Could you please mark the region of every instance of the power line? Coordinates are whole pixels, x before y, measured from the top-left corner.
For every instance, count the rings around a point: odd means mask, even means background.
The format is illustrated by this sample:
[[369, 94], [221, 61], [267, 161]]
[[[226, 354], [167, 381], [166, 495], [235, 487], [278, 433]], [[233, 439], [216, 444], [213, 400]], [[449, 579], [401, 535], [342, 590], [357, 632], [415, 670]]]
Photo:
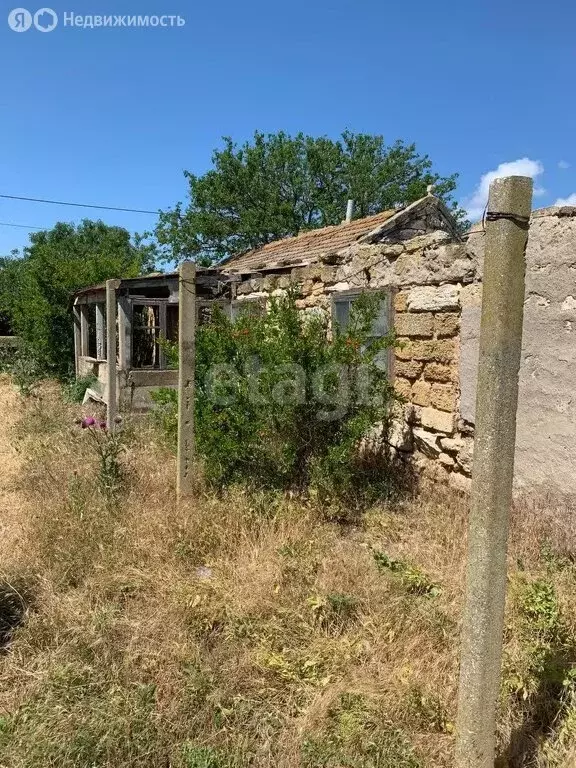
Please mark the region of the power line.
[[22, 228], [27, 229], [38, 230], [47, 229], [45, 228], [28, 225], [25, 225], [16, 223], [12, 223], [0, 222], [0, 226], [5, 226], [9, 227]]
[[0, 194], [0, 198], [50, 204], [105, 210], [126, 212], [146, 214], [154, 215], [158, 215], [158, 211], [154, 211], [119, 207], [90, 204], [85, 204], [73, 202], [68, 202], [45, 199]]

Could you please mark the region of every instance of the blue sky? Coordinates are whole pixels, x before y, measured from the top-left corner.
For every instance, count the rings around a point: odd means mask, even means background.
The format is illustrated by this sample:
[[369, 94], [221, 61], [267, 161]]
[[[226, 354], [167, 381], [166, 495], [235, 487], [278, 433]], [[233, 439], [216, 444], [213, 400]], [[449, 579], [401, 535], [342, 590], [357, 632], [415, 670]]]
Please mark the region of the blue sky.
[[[0, 193], [148, 209], [166, 208], [187, 196], [183, 168], [200, 174], [209, 167], [211, 152], [225, 134], [242, 142], [256, 130], [338, 135], [345, 128], [416, 142], [419, 151], [430, 155], [439, 173], [460, 172], [458, 198], [473, 210], [482, 205], [481, 177], [505, 164], [504, 170], [535, 174], [539, 208], [576, 194], [575, 112], [576, 3], [559, 0], [548, 7], [531, 0], [388, 3], [384, 0], [326, 0], [183, 2], [179, 0], [47, 2], [60, 16], [60, 25], [51, 33], [11, 31], [6, 19], [15, 2], [3, 4], [0, 22]], [[185, 27], [81, 29], [62, 26], [63, 12], [86, 15], [178, 14], [186, 19]], [[98, 216], [98, 212], [0, 199], [0, 222], [50, 227], [58, 220], [71, 221]], [[103, 211], [102, 219], [138, 232], [154, 226], [154, 216]], [[0, 255], [27, 244], [27, 230], [0, 226]], [[22, 1], [33, 13], [41, 6]]]

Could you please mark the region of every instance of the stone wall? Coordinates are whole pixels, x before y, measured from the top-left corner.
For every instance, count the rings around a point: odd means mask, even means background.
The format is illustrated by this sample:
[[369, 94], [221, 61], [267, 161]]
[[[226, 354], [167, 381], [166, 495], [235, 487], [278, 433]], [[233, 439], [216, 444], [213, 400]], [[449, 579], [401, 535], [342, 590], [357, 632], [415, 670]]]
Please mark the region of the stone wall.
[[[520, 370], [515, 479], [518, 487], [551, 486], [568, 493], [575, 493], [576, 483], [576, 207], [535, 210], [531, 219], [526, 258], [527, 266], [522, 357]], [[473, 423], [477, 371], [481, 297], [479, 293], [463, 307], [462, 314], [462, 344], [460, 374], [462, 415]], [[480, 275], [485, 237], [480, 229], [469, 237], [468, 249], [478, 263]]]
[[388, 232], [380, 243], [358, 243], [335, 254], [328, 255], [323, 262], [305, 267], [244, 277], [236, 282], [236, 301], [262, 300], [271, 295], [281, 295], [290, 286], [297, 286], [299, 292], [298, 305], [303, 311], [324, 313], [331, 320], [331, 299], [336, 293], [354, 290], [389, 290], [394, 309], [394, 323], [398, 338], [393, 365], [394, 386], [405, 401], [391, 436], [391, 445], [404, 457], [411, 457], [424, 472], [449, 481], [461, 489], [469, 485], [473, 439], [471, 427], [460, 418], [460, 393], [459, 376], [461, 311], [470, 296], [478, 295], [478, 262], [462, 242], [456, 242], [452, 233], [440, 230], [405, 239], [412, 230], [404, 227], [397, 238]]
[[[419, 210], [418, 220], [408, 217], [395, 228], [382, 230], [339, 252], [327, 254], [319, 264], [244, 277], [236, 284], [236, 299], [242, 301], [283, 293], [290, 284], [299, 286], [299, 306], [305, 311], [331, 313], [331, 298], [335, 293], [352, 290], [390, 289], [399, 344], [395, 351], [393, 370], [395, 386], [406, 402], [390, 438], [398, 454], [412, 458], [424, 473], [447, 481], [463, 490], [469, 489], [472, 464], [481, 305], [484, 235], [481, 225], [469, 235], [466, 243], [461, 243], [431, 202]], [[515, 482], [517, 487], [548, 485], [573, 494], [576, 486], [576, 207], [537, 210], [532, 215], [528, 242], [524, 334], [520, 378]]]

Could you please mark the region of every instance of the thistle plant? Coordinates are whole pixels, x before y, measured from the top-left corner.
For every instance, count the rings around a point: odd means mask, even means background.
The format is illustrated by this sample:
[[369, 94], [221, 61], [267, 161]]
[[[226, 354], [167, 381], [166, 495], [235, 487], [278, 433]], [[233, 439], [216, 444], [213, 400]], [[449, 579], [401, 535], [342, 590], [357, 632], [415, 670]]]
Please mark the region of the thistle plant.
[[[98, 484], [102, 493], [108, 498], [115, 496], [121, 488], [123, 477], [123, 472], [120, 461], [120, 456], [125, 449], [120, 431], [110, 429], [106, 421], [100, 421], [92, 417], [86, 417], [78, 422], [80, 426], [90, 437], [99, 461]], [[116, 424], [120, 424], [121, 418], [117, 417]]]

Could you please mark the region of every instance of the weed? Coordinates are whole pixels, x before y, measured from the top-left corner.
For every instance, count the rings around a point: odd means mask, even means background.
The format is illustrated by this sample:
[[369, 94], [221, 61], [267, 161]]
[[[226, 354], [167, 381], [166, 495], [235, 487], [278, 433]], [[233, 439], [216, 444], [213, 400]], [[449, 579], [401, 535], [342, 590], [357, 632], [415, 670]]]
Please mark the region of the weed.
[[123, 471], [119, 459], [125, 448], [122, 432], [117, 427], [111, 430], [105, 421], [98, 422], [92, 417], [86, 417], [79, 422], [81, 426], [89, 436], [99, 460], [98, 484], [102, 492], [108, 499], [112, 499], [119, 491], [122, 485], [123, 477]]
[[385, 721], [384, 713], [379, 712], [360, 694], [342, 694], [337, 704], [329, 709], [324, 732], [321, 736], [310, 736], [304, 741], [302, 749], [302, 763], [305, 768], [421, 768], [421, 764], [406, 738], [399, 729], [393, 727]]
[[221, 752], [209, 747], [199, 747], [189, 743], [183, 745], [181, 752], [182, 768], [232, 768], [232, 764]]
[[441, 588], [433, 582], [418, 568], [409, 564], [404, 561], [393, 558], [381, 551], [375, 551], [373, 555], [379, 570], [387, 570], [398, 575], [401, 582], [410, 594], [423, 595], [430, 597], [436, 597], [441, 594]]
[[82, 403], [86, 392], [90, 388], [98, 381], [97, 377], [93, 374], [87, 374], [89, 375], [71, 378], [64, 384], [63, 389], [64, 399], [71, 403]]
[[356, 615], [358, 611], [358, 600], [354, 596], [338, 593], [333, 593], [325, 596], [314, 596], [309, 598], [307, 602], [314, 616], [315, 621], [326, 628], [330, 629], [341, 628], [353, 619]]
[[424, 730], [436, 731], [442, 733], [451, 733], [454, 727], [452, 722], [450, 722], [445, 706], [437, 695], [425, 693], [420, 685], [412, 685], [409, 690], [404, 703], [409, 720], [420, 728]]

